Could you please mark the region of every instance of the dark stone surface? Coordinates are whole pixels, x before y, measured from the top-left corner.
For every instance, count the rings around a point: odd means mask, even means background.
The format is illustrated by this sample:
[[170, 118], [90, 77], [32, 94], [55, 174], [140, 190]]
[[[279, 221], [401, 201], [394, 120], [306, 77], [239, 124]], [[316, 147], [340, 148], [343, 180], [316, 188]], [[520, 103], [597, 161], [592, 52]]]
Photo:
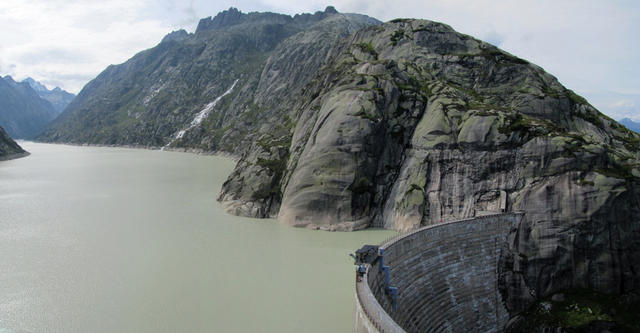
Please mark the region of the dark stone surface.
[[378, 301], [395, 322], [408, 332], [438, 332], [442, 331], [475, 332], [496, 332], [502, 330], [509, 318], [498, 288], [497, 265], [502, 252], [506, 247], [508, 234], [520, 221], [522, 215], [508, 214], [509, 215], [488, 216], [427, 227], [390, 244], [383, 245], [383, 264], [390, 266], [390, 286], [398, 288], [397, 309], [393, 310], [393, 299], [385, 293], [385, 275], [379, 271], [380, 260], [370, 268], [367, 282]]

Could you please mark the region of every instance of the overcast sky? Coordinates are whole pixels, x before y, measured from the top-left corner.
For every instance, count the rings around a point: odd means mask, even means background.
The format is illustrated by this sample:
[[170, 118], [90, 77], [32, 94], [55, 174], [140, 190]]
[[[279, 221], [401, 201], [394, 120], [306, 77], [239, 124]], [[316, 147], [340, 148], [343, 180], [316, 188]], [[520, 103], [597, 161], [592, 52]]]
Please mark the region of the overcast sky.
[[186, 0], [0, 0], [0, 75], [10, 75], [19, 81], [30, 76], [51, 88], [58, 86], [75, 93], [110, 64], [122, 63], [139, 51], [155, 46], [168, 32], [182, 28], [193, 33], [199, 19], [233, 6], [244, 12], [269, 11], [292, 14], [322, 10], [328, 5], [334, 5], [338, 11], [362, 13], [386, 21], [399, 17], [428, 19], [447, 23], [457, 30], [492, 43], [509, 52], [539, 65], [555, 76], [567, 87], [584, 96], [601, 111], [616, 119], [629, 117], [640, 121], [640, 39], [636, 34], [640, 29], [640, 1], [590, 0], [537, 0], [533, 1], [483, 0], [415, 0], [399, 1], [377, 0], [335, 0], [330, 3], [317, 0], [244, 0], [238, 1]]

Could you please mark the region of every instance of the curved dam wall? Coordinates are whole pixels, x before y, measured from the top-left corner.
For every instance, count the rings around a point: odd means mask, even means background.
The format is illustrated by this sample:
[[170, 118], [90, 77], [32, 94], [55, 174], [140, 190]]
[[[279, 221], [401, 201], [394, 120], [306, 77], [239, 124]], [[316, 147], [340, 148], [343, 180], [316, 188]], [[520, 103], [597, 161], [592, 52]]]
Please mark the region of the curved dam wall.
[[518, 213], [485, 216], [450, 222], [422, 228], [410, 233], [396, 237], [380, 246], [381, 257], [368, 268], [363, 282], [356, 282], [356, 332], [500, 332], [509, 318], [498, 288], [498, 263], [501, 253], [507, 247], [507, 237], [512, 228], [516, 227], [524, 214]]

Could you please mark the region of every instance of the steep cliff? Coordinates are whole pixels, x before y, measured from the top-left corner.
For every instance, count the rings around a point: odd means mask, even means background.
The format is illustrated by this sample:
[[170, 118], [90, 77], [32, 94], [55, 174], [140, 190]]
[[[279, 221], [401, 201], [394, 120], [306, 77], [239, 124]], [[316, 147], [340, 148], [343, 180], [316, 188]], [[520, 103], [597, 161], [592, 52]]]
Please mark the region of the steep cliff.
[[363, 29], [333, 48], [329, 62], [307, 88], [284, 122], [292, 127], [288, 135], [262, 135], [243, 156], [221, 192], [220, 199], [231, 213], [258, 217], [271, 216], [286, 224], [331, 230], [351, 230], [374, 226], [404, 231], [442, 221], [501, 211], [526, 211], [526, 218], [512, 237], [510, 253], [502, 259], [501, 282], [510, 311], [520, 312], [536, 298], [564, 289], [587, 288], [609, 293], [622, 293], [639, 287], [640, 240], [639, 161], [640, 137], [597, 111], [584, 99], [561, 85], [556, 79], [537, 66], [466, 35], [459, 34], [444, 24], [419, 20], [395, 20], [380, 26]]

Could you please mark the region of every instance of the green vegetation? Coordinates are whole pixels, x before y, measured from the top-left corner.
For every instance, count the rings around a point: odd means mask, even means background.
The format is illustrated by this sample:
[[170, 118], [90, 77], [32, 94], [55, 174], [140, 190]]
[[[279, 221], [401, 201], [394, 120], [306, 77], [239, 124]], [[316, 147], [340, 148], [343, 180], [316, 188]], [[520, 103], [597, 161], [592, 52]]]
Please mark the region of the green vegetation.
[[480, 49], [480, 53], [461, 53], [451, 54], [463, 58], [483, 57], [487, 59], [495, 60], [498, 64], [501, 62], [506, 62], [516, 64], [526, 65], [530, 63], [525, 60], [509, 54], [493, 46], [489, 46], [487, 47], [483, 47]]
[[364, 119], [367, 119], [373, 122], [377, 122], [380, 120], [375, 114], [367, 112], [364, 107], [361, 107], [359, 112], [358, 110], [358, 112], [354, 114], [354, 116], [358, 116]]
[[398, 30], [397, 30], [392, 34], [391, 39], [392, 43], [394, 46], [398, 44], [396, 43], [401, 40], [401, 39], [405, 37], [405, 33], [404, 30], [400, 29]]
[[474, 100], [481, 102], [484, 100], [483, 96], [473, 89], [464, 87], [456, 83], [450, 81], [446, 81], [445, 84], [461, 92], [465, 95], [469, 97]]
[[629, 135], [625, 138], [616, 138], [624, 143], [625, 148], [632, 152], [636, 152], [640, 151], [640, 138], [637, 134], [629, 133]]
[[601, 129], [605, 128], [604, 127], [604, 124], [602, 120], [601, 115], [596, 111], [587, 110], [583, 113], [578, 113], [577, 115], [582, 118], [588, 122], [592, 123], [595, 126]]
[[430, 31], [428, 27], [424, 25], [419, 25], [418, 28], [412, 30], [413, 33], [424, 31]]
[[467, 111], [468, 110], [493, 110], [498, 111], [509, 112], [513, 111], [513, 109], [509, 107], [503, 106], [487, 103], [482, 103], [471, 101], [466, 104]]
[[364, 52], [368, 53], [372, 55], [377, 56], [377, 53], [371, 42], [363, 43], [365, 42], [356, 44], [356, 46], [362, 50]]
[[420, 91], [423, 95], [423, 96], [428, 98], [429, 97], [432, 95], [432, 90], [430, 85], [428, 84], [430, 83], [425, 82], [421, 87]]
[[588, 181], [584, 179], [580, 179], [578, 182], [579, 185], [581, 186], [585, 186], [589, 185], [590, 186], [594, 186], [594, 182], [592, 181]]
[[506, 134], [510, 132], [530, 132], [531, 128], [533, 127], [533, 123], [530, 117], [523, 116], [522, 114], [517, 114], [511, 119], [511, 123], [506, 127], [501, 127], [499, 132]]
[[281, 137], [276, 139], [264, 137], [258, 139], [256, 143], [266, 151], [268, 152], [270, 151], [272, 147], [286, 147], [288, 148], [291, 142], [291, 137], [285, 136], [286, 137]]
[[606, 176], [609, 177], [621, 179], [627, 179], [634, 178], [632, 171], [632, 166], [619, 163], [612, 163], [610, 166], [597, 168], [594, 171]]
[[589, 105], [589, 104], [586, 99], [581, 96], [577, 95], [576, 93], [571, 90], [567, 90], [567, 93], [566, 91], [567, 96], [573, 103], [578, 104], [585, 104]]
[[555, 90], [548, 86], [544, 86], [543, 91], [543, 93], [547, 96], [554, 98], [558, 98], [561, 96], [559, 92]]
[[555, 302], [548, 298], [535, 303], [524, 313], [525, 321], [519, 328], [525, 331], [543, 327], [563, 328], [573, 331], [587, 331], [589, 325], [595, 321], [615, 322], [616, 331], [627, 332], [640, 332], [640, 302], [629, 297], [603, 295], [593, 291], [584, 289], [575, 289], [563, 293], [565, 299]]
[[499, 61], [504, 61], [516, 64], [520, 64], [525, 65], [529, 64], [529, 62], [525, 60], [509, 54], [495, 47], [491, 46], [492, 47], [486, 47], [481, 49], [480, 55], [486, 58], [490, 58], [495, 59]]
[[285, 171], [286, 167], [286, 159], [280, 160], [279, 159], [275, 160], [271, 160], [262, 158], [258, 158], [256, 162], [257, 165], [270, 170], [271, 171], [275, 174], [280, 174]]
[[519, 113], [510, 113], [505, 115], [504, 124], [498, 128], [498, 131], [503, 134], [508, 135], [514, 132], [518, 132], [530, 138], [547, 135], [552, 133], [559, 134], [564, 132], [564, 131], [548, 120], [535, 118]]

